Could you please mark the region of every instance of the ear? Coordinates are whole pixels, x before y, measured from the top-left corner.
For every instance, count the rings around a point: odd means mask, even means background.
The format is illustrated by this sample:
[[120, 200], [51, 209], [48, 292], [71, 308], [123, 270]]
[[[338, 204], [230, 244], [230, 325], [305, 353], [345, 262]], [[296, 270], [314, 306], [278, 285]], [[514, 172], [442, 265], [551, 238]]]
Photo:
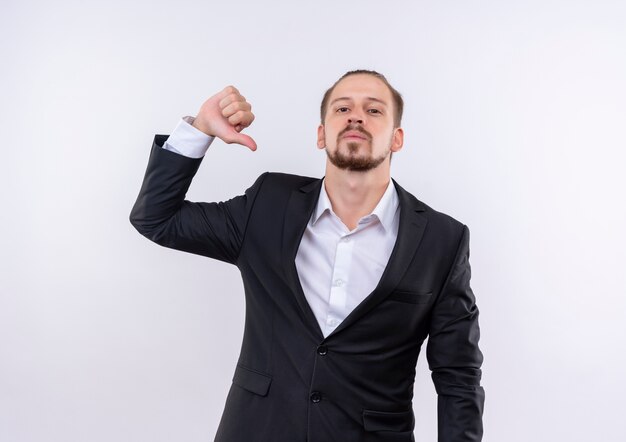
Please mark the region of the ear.
[[317, 146], [319, 149], [323, 149], [326, 147], [325, 136], [325, 129], [323, 124], [318, 125], [317, 134]]
[[390, 148], [391, 152], [396, 152], [401, 150], [403, 146], [404, 137], [404, 133], [403, 129], [399, 127], [399, 128], [394, 129], [394, 133], [392, 137], [392, 141], [391, 146]]

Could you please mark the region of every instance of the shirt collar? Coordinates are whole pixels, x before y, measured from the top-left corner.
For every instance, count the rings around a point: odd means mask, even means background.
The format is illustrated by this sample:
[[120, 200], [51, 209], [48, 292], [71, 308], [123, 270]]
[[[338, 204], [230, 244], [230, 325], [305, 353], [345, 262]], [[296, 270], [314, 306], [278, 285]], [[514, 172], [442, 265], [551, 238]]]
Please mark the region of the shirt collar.
[[[396, 189], [391, 179], [390, 179], [387, 187], [379, 202], [369, 216], [376, 216], [379, 220], [381, 224], [386, 231], [391, 231], [395, 214], [399, 206], [399, 201]], [[334, 214], [331, 203], [325, 188], [325, 180], [323, 179], [317, 204], [312, 216], [311, 221], [313, 226], [323, 214], [327, 211]]]

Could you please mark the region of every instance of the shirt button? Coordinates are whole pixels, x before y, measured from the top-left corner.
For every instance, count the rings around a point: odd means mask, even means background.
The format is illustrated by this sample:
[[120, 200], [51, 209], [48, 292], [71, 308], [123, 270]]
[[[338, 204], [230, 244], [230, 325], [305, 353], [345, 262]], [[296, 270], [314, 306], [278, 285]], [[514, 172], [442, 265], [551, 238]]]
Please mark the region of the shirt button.
[[343, 237], [341, 240], [341, 242], [346, 243], [350, 242], [350, 237]]
[[319, 403], [321, 400], [321, 395], [320, 393], [315, 391], [310, 394], [310, 400], [314, 403]]
[[338, 320], [333, 318], [329, 319], [327, 323], [332, 327], [336, 326], [338, 324]]
[[318, 354], [324, 356], [328, 353], [327, 347], [323, 345], [319, 345], [321, 346], [318, 346], [317, 351]]
[[344, 281], [342, 279], [339, 279], [335, 280], [335, 286], [336, 286], [340, 287], [344, 285]]

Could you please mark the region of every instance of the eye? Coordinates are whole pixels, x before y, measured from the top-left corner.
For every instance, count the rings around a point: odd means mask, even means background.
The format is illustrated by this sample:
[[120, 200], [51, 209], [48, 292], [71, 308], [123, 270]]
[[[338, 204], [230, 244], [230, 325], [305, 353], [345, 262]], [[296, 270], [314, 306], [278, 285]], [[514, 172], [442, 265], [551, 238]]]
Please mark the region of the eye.
[[368, 112], [378, 114], [382, 113], [381, 112], [380, 110], [373, 108], [371, 109], [369, 109]]
[[337, 108], [336, 112], [341, 113], [342, 113], [348, 110], [348, 108], [346, 107], [341, 107]]

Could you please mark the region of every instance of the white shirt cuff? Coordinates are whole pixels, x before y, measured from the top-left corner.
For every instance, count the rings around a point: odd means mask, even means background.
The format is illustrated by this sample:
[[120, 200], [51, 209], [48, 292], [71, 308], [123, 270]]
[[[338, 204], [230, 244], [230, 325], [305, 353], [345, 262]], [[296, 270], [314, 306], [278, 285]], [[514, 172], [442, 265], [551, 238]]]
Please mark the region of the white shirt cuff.
[[191, 125], [195, 118], [190, 116], [184, 116], [179, 122], [177, 126], [164, 143], [163, 148], [187, 157], [194, 158], [200, 158], [204, 156], [210, 145], [215, 138], [206, 134]]

